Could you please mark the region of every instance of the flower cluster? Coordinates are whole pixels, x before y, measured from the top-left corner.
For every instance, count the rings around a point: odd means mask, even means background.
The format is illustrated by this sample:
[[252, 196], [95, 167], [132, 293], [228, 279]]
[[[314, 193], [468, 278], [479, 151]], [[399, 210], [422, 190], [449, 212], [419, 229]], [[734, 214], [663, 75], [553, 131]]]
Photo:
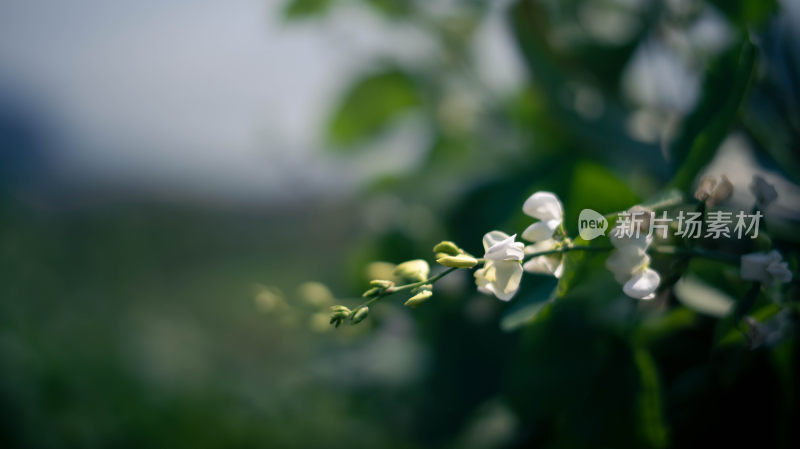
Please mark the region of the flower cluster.
[[[570, 251], [611, 251], [604, 263], [627, 296], [641, 300], [653, 300], [662, 283], [661, 276], [651, 265], [651, 252], [666, 255], [684, 254], [689, 257], [708, 257], [729, 262], [740, 261], [740, 275], [743, 280], [754, 281], [767, 286], [790, 282], [793, 277], [788, 265], [777, 250], [748, 254], [740, 257], [729, 254], [713, 253], [701, 247], [684, 246], [680, 248], [660, 246], [668, 238], [666, 231], [670, 224], [657, 224], [666, 220], [666, 210], [659, 219], [653, 209], [637, 205], [620, 213], [616, 228], [607, 236], [611, 246], [592, 246], [575, 242], [569, 238], [564, 226], [564, 206], [553, 192], [540, 191], [532, 194], [522, 205], [522, 212], [535, 220], [521, 234], [521, 239], [529, 243], [517, 242], [517, 234], [510, 235], [497, 229], [483, 235], [483, 257], [479, 258], [468, 253], [451, 241], [440, 242], [433, 249], [437, 263], [447, 269], [432, 276], [430, 267], [426, 261], [421, 259], [407, 261], [393, 267], [386, 279], [375, 279], [370, 282], [370, 287], [362, 296], [367, 301], [352, 309], [339, 305], [331, 307], [330, 323], [337, 326], [346, 321], [355, 324], [366, 318], [373, 303], [388, 295], [408, 291], [411, 295], [403, 305], [415, 308], [433, 298], [433, 283], [457, 269], [475, 269], [474, 276], [478, 292], [494, 296], [503, 301], [510, 301], [518, 291], [524, 272], [540, 274], [561, 278], [564, 273], [566, 253]], [[709, 176], [701, 179], [694, 196], [697, 201], [695, 214], [701, 219], [697, 224], [712, 227], [713, 221], [704, 219], [705, 210], [726, 201], [733, 193], [733, 183], [723, 175], [718, 178]], [[756, 199], [756, 211], [769, 206], [778, 197], [774, 187], [756, 175], [750, 188]], [[648, 233], [630, 232], [626, 223], [651, 229]], [[654, 226], [664, 228], [661, 237], [651, 231]], [[677, 206], [676, 202], [670, 204], [661, 203], [660, 207]], [[708, 215], [724, 213], [711, 211]], [[653, 243], [658, 236], [659, 245]]]

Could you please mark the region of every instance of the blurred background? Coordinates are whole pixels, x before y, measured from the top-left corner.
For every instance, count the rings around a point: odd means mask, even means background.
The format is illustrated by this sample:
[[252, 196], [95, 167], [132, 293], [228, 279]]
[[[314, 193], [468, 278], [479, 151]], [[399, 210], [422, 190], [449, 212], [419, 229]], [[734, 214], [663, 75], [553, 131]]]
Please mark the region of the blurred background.
[[[774, 183], [781, 197], [766, 214], [770, 238], [797, 272], [800, 210], [800, 2], [793, 0], [519, 0], [515, 1], [269, 0], [211, 1], [3, 0], [0, 4], [0, 446], [9, 448], [160, 447], [227, 448], [237, 447], [462, 448], [537, 447], [795, 447], [800, 440], [796, 283], [785, 292], [795, 312], [775, 315], [769, 295], [756, 298], [755, 326], [723, 345], [731, 323], [718, 313], [677, 300], [649, 309], [624, 296], [602, 264], [589, 265], [573, 293], [533, 320], [525, 308], [553, 288], [552, 281], [527, 275], [516, 300], [507, 304], [477, 293], [467, 272], [443, 279], [434, 300], [415, 310], [403, 308], [401, 298], [385, 299], [360, 326], [330, 329], [325, 311], [333, 302], [354, 305], [370, 278], [381, 277], [395, 263], [430, 255], [432, 244], [447, 238], [478, 254], [482, 234], [494, 228], [517, 233], [529, 223], [519, 207], [536, 189], [556, 192], [565, 204], [567, 229], [575, 235], [577, 213], [586, 206], [605, 213], [623, 210], [672, 186], [691, 195], [698, 175], [725, 173], [736, 186], [730, 207], [749, 211], [754, 199], [747, 186], [755, 173]], [[692, 262], [690, 271], [737, 301], [748, 290], [735, 271]]]

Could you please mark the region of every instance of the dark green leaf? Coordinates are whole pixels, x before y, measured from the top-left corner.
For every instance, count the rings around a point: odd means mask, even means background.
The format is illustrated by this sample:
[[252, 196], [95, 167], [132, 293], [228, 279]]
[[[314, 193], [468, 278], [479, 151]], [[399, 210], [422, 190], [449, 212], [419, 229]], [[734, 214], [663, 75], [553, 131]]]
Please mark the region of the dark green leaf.
[[660, 382], [656, 365], [652, 355], [646, 350], [639, 348], [634, 350], [634, 360], [639, 373], [639, 390], [637, 399], [639, 414], [639, 430], [642, 437], [651, 448], [665, 448], [668, 444], [668, 431], [662, 411], [662, 399]]
[[513, 305], [504, 314], [499, 325], [503, 331], [512, 331], [530, 322], [545, 313], [550, 306], [554, 297], [555, 290], [558, 280], [551, 277], [542, 277], [538, 286], [529, 294], [522, 298], [515, 300]]
[[740, 107], [747, 95], [749, 85], [754, 74], [757, 60], [755, 46], [747, 37], [740, 44], [722, 56], [706, 75], [702, 92], [704, 93], [697, 106], [685, 121], [681, 134], [672, 144], [670, 153], [673, 167], [677, 170], [672, 182], [673, 187], [683, 190], [688, 190], [697, 175], [712, 159], [720, 144], [727, 135], [738, 114]]

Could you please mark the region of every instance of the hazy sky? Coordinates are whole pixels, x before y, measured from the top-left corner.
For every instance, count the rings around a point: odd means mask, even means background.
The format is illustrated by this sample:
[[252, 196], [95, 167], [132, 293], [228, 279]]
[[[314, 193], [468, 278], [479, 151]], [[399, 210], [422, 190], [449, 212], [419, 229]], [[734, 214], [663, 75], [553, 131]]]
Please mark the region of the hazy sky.
[[[58, 136], [58, 169], [64, 176], [219, 195], [281, 195], [298, 188], [325, 191], [345, 190], [369, 169], [370, 161], [344, 161], [321, 157], [317, 138], [330, 105], [347, 80], [363, 70], [374, 55], [390, 52], [400, 58], [420, 58], [431, 46], [421, 34], [384, 23], [368, 13], [352, 9], [335, 15], [331, 20], [288, 25], [281, 22], [279, 12], [284, 0], [139, 0], [135, 2], [112, 2], [105, 0], [4, 0], [0, 5], [0, 87], [23, 92], [66, 133]], [[499, 73], [508, 72], [513, 49], [503, 37], [501, 22], [495, 18], [487, 25], [487, 49]], [[380, 158], [408, 165], [423, 143], [411, 124]]]

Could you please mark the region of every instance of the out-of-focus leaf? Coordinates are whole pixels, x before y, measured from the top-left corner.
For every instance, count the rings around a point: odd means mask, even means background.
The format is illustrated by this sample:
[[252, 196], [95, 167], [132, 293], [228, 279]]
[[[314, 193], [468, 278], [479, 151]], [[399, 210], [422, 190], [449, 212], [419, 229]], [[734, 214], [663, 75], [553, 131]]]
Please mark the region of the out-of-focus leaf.
[[334, 0], [292, 0], [285, 4], [283, 12], [285, 18], [291, 20], [308, 18], [322, 15], [328, 11]]
[[558, 279], [551, 277], [542, 277], [541, 281], [531, 293], [522, 298], [515, 300], [514, 305], [509, 308], [504, 314], [501, 320], [500, 325], [501, 329], [507, 332], [512, 331], [534, 320], [535, 318], [540, 317], [545, 313], [555, 295], [555, 289], [558, 283]]
[[[572, 251], [564, 253], [564, 269], [556, 290], [556, 296], [560, 298], [565, 296], [575, 283], [575, 282], [582, 274], [584, 264], [587, 258], [587, 251]], [[577, 246], [587, 246], [591, 243], [577, 236], [572, 243]]]
[[413, 2], [393, 0], [363, 0], [377, 11], [391, 17], [398, 17], [407, 15], [412, 10]]
[[754, 74], [757, 60], [756, 47], [746, 36], [740, 44], [724, 54], [709, 70], [703, 84], [703, 95], [695, 109], [685, 121], [681, 134], [671, 145], [670, 158], [676, 173], [671, 183], [673, 187], [683, 190], [688, 190], [698, 173], [710, 162], [738, 114], [741, 105], [746, 97], [751, 80]]
[[621, 179], [604, 166], [587, 162], [581, 162], [575, 167], [569, 200], [566, 206], [566, 221], [565, 226], [571, 231], [577, 229], [572, 226], [576, 223], [581, 210], [588, 208], [601, 212], [608, 211], [624, 210], [636, 204], [640, 200]]
[[399, 70], [392, 69], [364, 77], [352, 84], [347, 90], [331, 118], [328, 128], [328, 138], [331, 143], [338, 147], [355, 145], [382, 132], [392, 121], [408, 110], [420, 104], [420, 94], [414, 80], [407, 74]]
[[643, 322], [636, 331], [635, 336], [636, 342], [641, 345], [647, 345], [662, 338], [666, 338], [675, 333], [681, 330], [691, 326], [697, 322], [698, 315], [691, 310], [683, 307], [676, 307], [663, 314], [651, 318]]
[[735, 301], [725, 293], [705, 283], [695, 276], [687, 275], [681, 278], [674, 286], [674, 294], [681, 303], [687, 307], [700, 313], [719, 318], [723, 317], [730, 313], [734, 305]]
[[710, 2], [726, 15], [732, 21], [740, 26], [744, 27], [757, 26], [761, 24], [768, 18], [770, 14], [778, 9], [778, 0], [710, 0]]
[[661, 386], [655, 361], [649, 352], [638, 347], [634, 352], [634, 360], [639, 373], [639, 388], [637, 400], [639, 423], [639, 430], [642, 437], [651, 448], [663, 448], [668, 446], [668, 429], [662, 411]]

